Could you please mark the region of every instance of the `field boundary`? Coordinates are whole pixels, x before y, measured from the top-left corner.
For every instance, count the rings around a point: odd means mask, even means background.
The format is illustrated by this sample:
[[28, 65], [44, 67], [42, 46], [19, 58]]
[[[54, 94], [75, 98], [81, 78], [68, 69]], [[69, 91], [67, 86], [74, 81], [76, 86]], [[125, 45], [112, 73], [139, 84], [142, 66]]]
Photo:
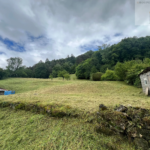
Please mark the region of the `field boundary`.
[[19, 110], [31, 111], [31, 112], [40, 114], [47, 115], [50, 117], [54, 117], [61, 118], [65, 117], [76, 118], [84, 118], [86, 122], [93, 123], [93, 121], [96, 121], [96, 112], [93, 112], [93, 113], [80, 110], [76, 108], [72, 108], [72, 107], [68, 105], [54, 104], [44, 105], [37, 103], [29, 103], [13, 102], [14, 103], [7, 101], [2, 101], [4, 102], [0, 102], [0, 108], [9, 107], [10, 109]]

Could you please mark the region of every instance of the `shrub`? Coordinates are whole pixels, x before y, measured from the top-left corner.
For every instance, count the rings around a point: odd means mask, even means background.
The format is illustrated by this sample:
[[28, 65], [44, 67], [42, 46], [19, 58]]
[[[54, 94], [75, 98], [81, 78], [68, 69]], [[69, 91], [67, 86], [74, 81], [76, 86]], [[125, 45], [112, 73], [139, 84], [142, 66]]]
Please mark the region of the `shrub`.
[[70, 76], [67, 72], [65, 75], [64, 73], [64, 77], [66, 80], [70, 80]]
[[114, 81], [118, 80], [118, 78], [114, 71], [112, 70], [107, 69], [105, 73], [105, 74], [102, 75], [101, 79], [107, 81]]
[[139, 77], [137, 78], [136, 79], [134, 83], [134, 87], [135, 86], [139, 88], [143, 87], [141, 85], [141, 81]]
[[94, 81], [100, 81], [101, 80], [101, 76], [104, 74], [100, 72], [96, 72], [98, 73], [94, 73], [91, 75], [91, 79]]

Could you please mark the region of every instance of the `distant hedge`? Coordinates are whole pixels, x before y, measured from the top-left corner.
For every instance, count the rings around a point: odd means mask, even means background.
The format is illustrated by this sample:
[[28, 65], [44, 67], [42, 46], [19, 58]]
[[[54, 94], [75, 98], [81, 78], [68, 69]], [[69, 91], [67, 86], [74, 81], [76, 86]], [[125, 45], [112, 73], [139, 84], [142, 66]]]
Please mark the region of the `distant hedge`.
[[105, 74], [102, 75], [101, 79], [104, 81], [114, 81], [118, 80], [118, 78], [114, 71], [112, 70], [107, 69], [105, 73]]
[[100, 81], [101, 80], [101, 76], [104, 74], [100, 72], [96, 72], [98, 73], [93, 73], [92, 76], [92, 80], [95, 81]]

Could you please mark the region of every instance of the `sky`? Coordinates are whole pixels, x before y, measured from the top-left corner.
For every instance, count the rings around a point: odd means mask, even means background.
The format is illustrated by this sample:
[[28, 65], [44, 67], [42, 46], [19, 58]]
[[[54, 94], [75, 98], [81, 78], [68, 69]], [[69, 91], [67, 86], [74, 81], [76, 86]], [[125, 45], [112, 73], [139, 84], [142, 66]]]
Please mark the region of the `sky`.
[[144, 37], [149, 35], [150, 31], [150, 26], [148, 25], [143, 26], [139, 25], [135, 25], [135, 0], [131, 0], [73, 0], [5, 0], [0, 0], [0, 67], [4, 68], [8, 65], [6, 60], [12, 57], [19, 57], [23, 59], [23, 65], [28, 67], [33, 65], [41, 60], [45, 63], [46, 57], [50, 60], [64, 58], [71, 55], [77, 56], [82, 54], [90, 50], [98, 50], [98, 46], [100, 46], [103, 44], [108, 44], [112, 45], [118, 43], [124, 38], [136, 36], [139, 37]]

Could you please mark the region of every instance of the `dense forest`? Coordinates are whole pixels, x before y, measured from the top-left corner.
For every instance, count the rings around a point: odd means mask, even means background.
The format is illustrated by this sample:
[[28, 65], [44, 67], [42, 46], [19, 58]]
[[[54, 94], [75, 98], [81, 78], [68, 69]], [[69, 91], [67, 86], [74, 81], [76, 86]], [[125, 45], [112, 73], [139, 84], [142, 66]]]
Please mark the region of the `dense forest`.
[[[119, 72], [117, 75], [117, 69], [122, 67], [123, 68], [122, 66], [130, 62], [130, 63], [129, 67], [133, 66], [136, 68], [135, 66], [130, 64], [142, 64], [142, 65], [137, 72], [138, 72], [146, 67], [150, 65], [150, 63], [148, 59], [147, 60], [146, 62], [145, 58], [149, 58], [150, 58], [150, 36], [145, 36], [147, 37], [141, 37], [139, 38], [135, 37], [122, 39], [118, 44], [111, 45], [104, 44], [98, 47], [100, 48], [96, 51], [94, 51], [90, 50], [83, 54], [76, 57], [72, 55], [64, 59], [52, 60], [53, 61], [49, 61], [48, 57], [45, 61], [46, 62], [40, 61], [31, 67], [22, 66], [22, 59], [20, 58], [11, 58], [7, 60], [8, 66], [4, 69], [0, 68], [0, 79], [4, 78], [5, 77], [21, 77], [44, 78], [49, 78], [49, 76], [53, 77], [62, 76], [63, 78], [63, 73], [73, 74], [75, 73], [78, 79], [90, 79], [92, 74], [99, 72], [100, 77], [103, 74], [102, 80], [108, 80], [107, 76], [109, 73], [112, 79], [108, 79], [111, 80], [127, 80], [127, 78], [125, 77], [119, 77]], [[127, 68], [123, 70], [122, 70], [126, 75], [127, 76], [128, 69]], [[133, 84], [135, 83], [130, 83]], [[107, 75], [106, 74], [107, 71]]]

